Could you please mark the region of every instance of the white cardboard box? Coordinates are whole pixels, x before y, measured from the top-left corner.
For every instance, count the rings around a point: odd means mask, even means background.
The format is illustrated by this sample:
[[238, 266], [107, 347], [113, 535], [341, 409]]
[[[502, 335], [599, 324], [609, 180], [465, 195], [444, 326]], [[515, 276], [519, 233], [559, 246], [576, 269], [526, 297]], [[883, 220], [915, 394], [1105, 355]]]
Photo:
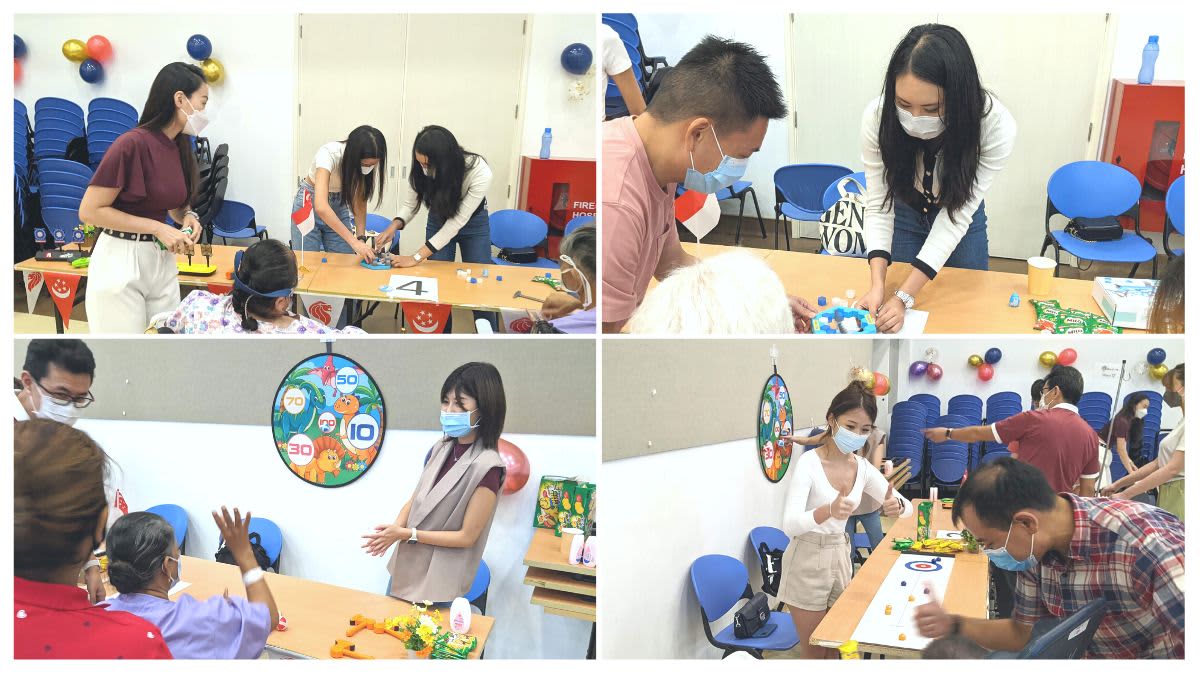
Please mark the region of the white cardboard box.
[[1093, 285], [1092, 296], [1099, 306], [1102, 314], [1114, 325], [1124, 328], [1146, 329], [1148, 320], [1148, 316], [1159, 282], [1152, 279], [1136, 279], [1105, 277], [1095, 277]]

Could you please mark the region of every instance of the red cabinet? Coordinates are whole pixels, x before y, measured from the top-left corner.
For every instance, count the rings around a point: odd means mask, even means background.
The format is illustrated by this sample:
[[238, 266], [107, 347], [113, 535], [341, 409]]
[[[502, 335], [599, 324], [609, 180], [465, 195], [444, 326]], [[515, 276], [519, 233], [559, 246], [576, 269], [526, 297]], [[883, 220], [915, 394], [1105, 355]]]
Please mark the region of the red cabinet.
[[1103, 161], [1121, 166], [1135, 175], [1143, 186], [1140, 207], [1140, 221], [1143, 232], [1162, 232], [1164, 219], [1165, 194], [1169, 186], [1183, 172], [1184, 140], [1184, 81], [1158, 81], [1144, 86], [1131, 79], [1115, 79], [1112, 85], [1102, 157]]
[[578, 215], [596, 215], [596, 162], [592, 159], [540, 158], [523, 155], [520, 170], [518, 200], [517, 208], [539, 215], [549, 226], [549, 236], [546, 257], [556, 261], [558, 254], [558, 246], [567, 223]]

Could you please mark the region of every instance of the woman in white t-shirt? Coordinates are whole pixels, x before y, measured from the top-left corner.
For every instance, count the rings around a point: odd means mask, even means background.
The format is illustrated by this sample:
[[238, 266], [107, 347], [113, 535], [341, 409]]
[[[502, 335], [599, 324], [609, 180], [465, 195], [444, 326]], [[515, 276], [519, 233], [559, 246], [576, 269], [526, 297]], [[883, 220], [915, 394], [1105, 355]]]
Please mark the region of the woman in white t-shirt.
[[909, 517], [913, 511], [911, 503], [893, 490], [880, 471], [858, 453], [874, 430], [877, 408], [874, 395], [856, 380], [836, 395], [827, 411], [826, 420], [831, 433], [825, 433], [820, 447], [803, 454], [796, 460], [785, 506], [783, 528], [791, 539], [782, 559], [782, 573], [777, 598], [789, 607], [806, 658], [833, 658], [834, 651], [809, 644], [811, 634], [849, 583], [851, 575], [850, 539], [846, 530], [847, 520], [865, 498], [882, 505], [883, 515], [890, 517]]
[[[874, 312], [880, 332], [896, 332], [903, 326], [905, 310], [912, 307], [922, 288], [945, 266], [987, 270], [989, 259], [984, 195], [1012, 154], [1017, 128], [1010, 112], [982, 86], [969, 45], [960, 32], [948, 25], [930, 24], [913, 27], [893, 52], [886, 74], [882, 96], [870, 102], [863, 113], [861, 134], [867, 193], [864, 234], [872, 286], [857, 304]], [[887, 289], [885, 278], [890, 262], [910, 262], [914, 267], [896, 288]]]
[[308, 173], [301, 181], [293, 202], [293, 214], [303, 213], [306, 202], [311, 203], [314, 228], [302, 236], [295, 220], [302, 217], [294, 214], [291, 234], [293, 250], [352, 253], [369, 262], [376, 256], [365, 240], [366, 212], [368, 203], [373, 199], [380, 204], [385, 189], [387, 148], [384, 136], [378, 129], [364, 125], [353, 130], [345, 140], [328, 143], [319, 148]]
[[601, 52], [603, 69], [600, 75], [600, 92], [606, 92], [609, 78], [617, 87], [624, 103], [625, 111], [618, 110], [610, 112], [606, 110], [606, 120], [628, 115], [636, 117], [646, 110], [646, 105], [643, 94], [633, 70], [634, 66], [624, 43], [616, 31], [605, 23], [600, 25]]
[[[1185, 420], [1181, 419], [1179, 423], [1159, 444], [1157, 461], [1148, 463], [1103, 490], [1102, 495], [1122, 499], [1131, 499], [1157, 487], [1158, 491], [1157, 505], [1184, 521], [1185, 509], [1184, 457], [1185, 447]], [[1185, 415], [1184, 391], [1185, 385], [1184, 364], [1179, 364], [1167, 373], [1162, 382], [1164, 386], [1163, 403], [1171, 408], [1178, 407]]]

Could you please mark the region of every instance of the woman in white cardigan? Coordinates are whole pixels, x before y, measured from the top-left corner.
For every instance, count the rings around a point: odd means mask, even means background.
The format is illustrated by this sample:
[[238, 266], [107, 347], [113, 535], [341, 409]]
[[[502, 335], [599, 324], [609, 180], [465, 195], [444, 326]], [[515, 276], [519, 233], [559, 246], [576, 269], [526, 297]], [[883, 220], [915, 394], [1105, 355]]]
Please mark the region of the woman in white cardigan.
[[[982, 86], [970, 48], [962, 34], [948, 25], [930, 24], [913, 27], [893, 52], [885, 78], [883, 96], [868, 103], [862, 119], [862, 152], [867, 186], [864, 233], [872, 285], [858, 305], [874, 312], [880, 332], [895, 332], [902, 328], [905, 310], [912, 307], [922, 288], [945, 266], [987, 270], [989, 258], [984, 194], [1010, 158], [1017, 131], [1014, 118], [1000, 102]], [[895, 289], [886, 288], [885, 276], [892, 261], [910, 263], [914, 267]]]
[[785, 504], [783, 529], [791, 539], [782, 559], [782, 573], [777, 598], [789, 607], [805, 657], [810, 658], [835, 658], [835, 651], [809, 644], [812, 632], [848, 585], [851, 577], [850, 538], [846, 531], [847, 520], [864, 500], [882, 505], [883, 515], [890, 517], [910, 517], [913, 511], [911, 503], [893, 490], [880, 471], [858, 453], [873, 431], [877, 408], [874, 395], [856, 380], [835, 396], [827, 412], [826, 421], [829, 430], [819, 448], [800, 455]]

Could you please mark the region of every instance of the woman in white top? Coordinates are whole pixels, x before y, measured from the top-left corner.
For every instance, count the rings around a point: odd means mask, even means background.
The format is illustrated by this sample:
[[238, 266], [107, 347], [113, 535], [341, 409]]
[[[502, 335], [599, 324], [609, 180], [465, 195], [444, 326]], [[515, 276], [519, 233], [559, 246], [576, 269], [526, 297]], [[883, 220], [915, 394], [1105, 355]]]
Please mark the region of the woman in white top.
[[[1157, 462], [1150, 462], [1103, 490], [1101, 495], [1124, 499], [1130, 499], [1158, 487], [1157, 505], [1184, 521], [1185, 507], [1184, 473], [1185, 429], [1185, 420], [1181, 419], [1180, 423], [1159, 443]], [[1163, 402], [1170, 407], [1178, 407], [1185, 415], [1184, 393], [1185, 377], [1183, 364], [1179, 364], [1165, 375], [1162, 382], [1166, 390], [1163, 394]]]
[[375, 254], [365, 241], [366, 213], [368, 203], [374, 198], [377, 205], [381, 202], [386, 182], [386, 140], [378, 129], [364, 125], [353, 130], [346, 140], [327, 143], [318, 149], [307, 176], [302, 179], [293, 203], [293, 214], [301, 212], [307, 203], [311, 204], [315, 226], [306, 234], [302, 235], [293, 217], [291, 236], [293, 250], [352, 253], [369, 262], [374, 260]]
[[824, 434], [819, 448], [799, 455], [785, 505], [783, 529], [792, 538], [782, 558], [782, 574], [777, 598], [789, 606], [806, 658], [834, 658], [835, 651], [809, 644], [810, 635], [849, 583], [851, 575], [850, 540], [846, 530], [847, 520], [865, 498], [882, 504], [883, 515], [890, 517], [908, 517], [914, 512], [909, 501], [895, 492], [879, 470], [858, 453], [874, 430], [877, 408], [874, 395], [856, 380], [836, 395], [827, 412], [826, 421], [831, 432]]
[[[983, 196], [1012, 153], [1017, 125], [1008, 110], [982, 86], [970, 48], [961, 33], [948, 25], [928, 24], [912, 28], [894, 51], [887, 70], [882, 97], [868, 103], [862, 119], [862, 153], [867, 183], [864, 234], [872, 280], [870, 289], [858, 305], [874, 312], [880, 332], [895, 332], [902, 328], [905, 310], [912, 307], [921, 290], [943, 266], [987, 270], [989, 257]], [[912, 263], [913, 269], [896, 289], [886, 289], [885, 275], [890, 262]]]

